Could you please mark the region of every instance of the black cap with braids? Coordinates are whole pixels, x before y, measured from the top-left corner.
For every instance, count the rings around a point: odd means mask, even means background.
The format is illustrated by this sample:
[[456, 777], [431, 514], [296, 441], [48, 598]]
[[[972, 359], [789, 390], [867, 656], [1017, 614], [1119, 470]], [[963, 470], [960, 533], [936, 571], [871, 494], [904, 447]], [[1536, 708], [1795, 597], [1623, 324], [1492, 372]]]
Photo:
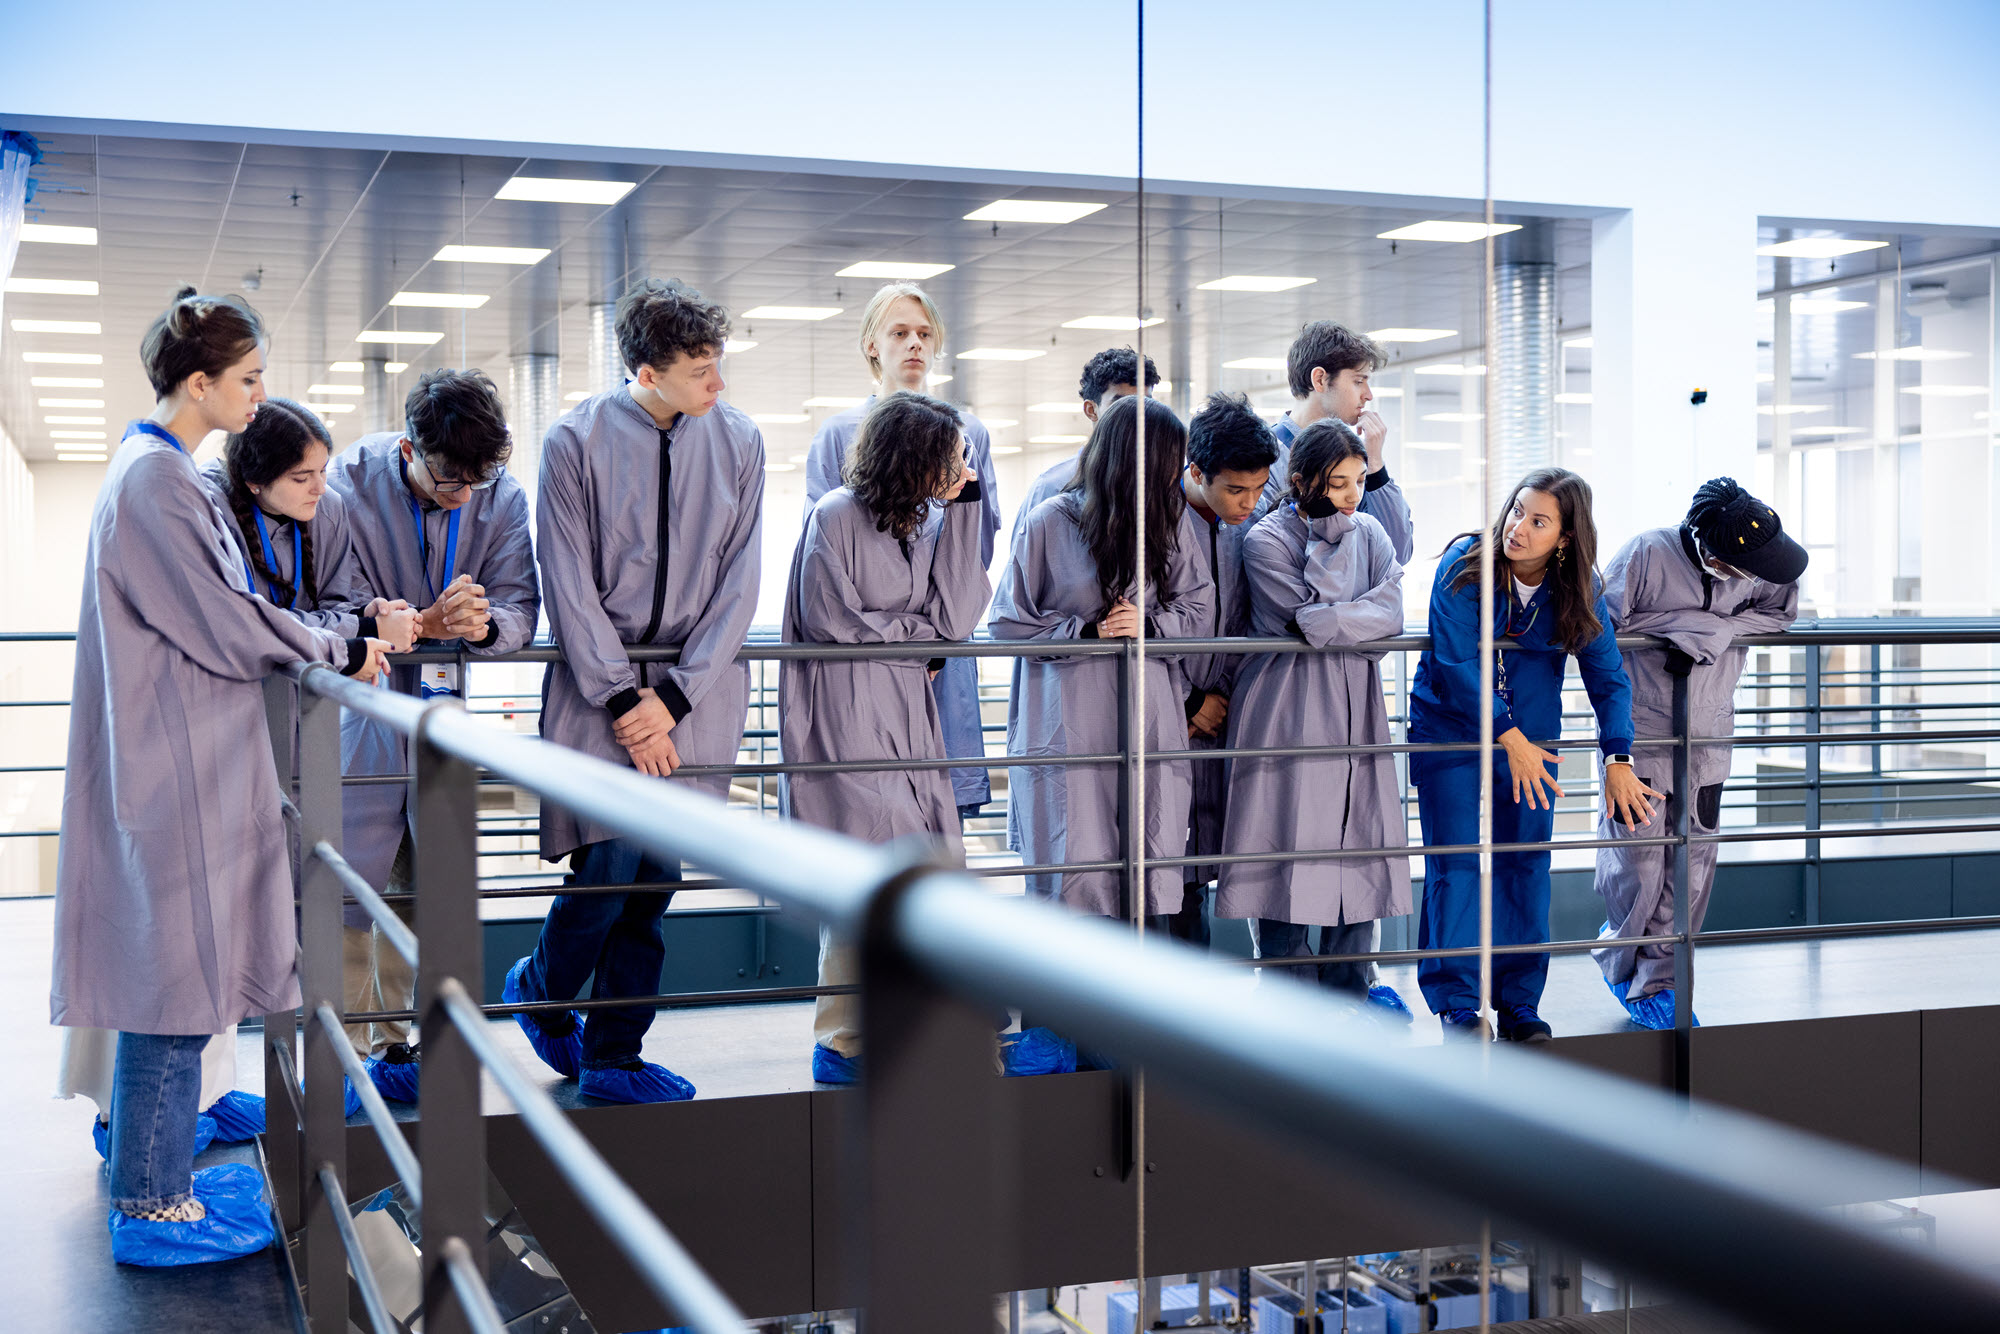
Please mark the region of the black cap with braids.
[[[231, 510], [240, 528], [253, 569], [270, 584], [281, 587], [287, 585], [266, 562], [255, 524], [255, 499], [250, 486], [267, 486], [301, 464], [313, 443], [332, 449], [332, 437], [317, 415], [293, 401], [281, 398], [266, 400], [244, 431], [227, 437], [223, 457], [228, 479], [227, 492]], [[318, 596], [311, 525], [301, 524], [302, 568], [293, 574], [303, 589], [306, 609], [317, 607]]]

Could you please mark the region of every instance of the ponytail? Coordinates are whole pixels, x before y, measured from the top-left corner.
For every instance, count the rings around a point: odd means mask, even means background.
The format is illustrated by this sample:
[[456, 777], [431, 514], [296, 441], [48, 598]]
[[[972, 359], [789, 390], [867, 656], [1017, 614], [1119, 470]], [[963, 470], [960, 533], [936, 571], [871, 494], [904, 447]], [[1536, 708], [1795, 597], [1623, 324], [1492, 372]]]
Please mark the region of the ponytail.
[[267, 337], [260, 315], [239, 296], [201, 296], [192, 286], [179, 288], [167, 309], [151, 323], [141, 342], [141, 358], [156, 395], [164, 400], [196, 373], [217, 376], [252, 353]]

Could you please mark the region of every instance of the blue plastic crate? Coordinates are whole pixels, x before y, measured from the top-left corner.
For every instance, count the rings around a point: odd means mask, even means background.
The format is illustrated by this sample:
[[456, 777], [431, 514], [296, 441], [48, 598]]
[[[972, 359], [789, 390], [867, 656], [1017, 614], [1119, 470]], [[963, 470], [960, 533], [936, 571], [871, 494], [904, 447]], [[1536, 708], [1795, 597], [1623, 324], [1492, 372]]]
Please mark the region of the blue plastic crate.
[[1349, 1288], [1339, 1292], [1321, 1290], [1319, 1295], [1323, 1313], [1321, 1323], [1326, 1334], [1338, 1334], [1342, 1327], [1343, 1310], [1347, 1334], [1391, 1334], [1388, 1309], [1376, 1295], [1357, 1289]]

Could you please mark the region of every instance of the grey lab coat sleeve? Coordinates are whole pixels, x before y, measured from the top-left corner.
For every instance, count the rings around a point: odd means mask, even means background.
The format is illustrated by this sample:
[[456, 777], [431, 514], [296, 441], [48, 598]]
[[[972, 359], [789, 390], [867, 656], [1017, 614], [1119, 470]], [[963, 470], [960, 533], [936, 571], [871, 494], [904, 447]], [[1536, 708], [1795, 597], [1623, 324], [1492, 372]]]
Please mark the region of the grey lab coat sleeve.
[[828, 419], [815, 433], [809, 445], [806, 464], [807, 511], [823, 496], [844, 484], [842, 473], [844, 458], [832, 429], [834, 419]]
[[1641, 544], [1638, 538], [1621, 549], [1605, 573], [1604, 600], [1618, 634], [1662, 637], [1700, 664], [1714, 664], [1727, 652], [1736, 629], [1732, 619], [1718, 612], [1689, 607], [1664, 609], [1663, 573], [1656, 568], [1654, 558], [1660, 548]]
[[935, 552], [929, 590], [921, 610], [897, 612], [867, 609], [843, 552], [852, 536], [837, 529], [865, 519], [859, 509], [847, 509], [832, 517], [817, 510], [802, 539], [804, 549], [798, 583], [800, 629], [810, 642], [889, 643], [962, 639], [971, 633], [990, 592], [990, 581], [975, 559], [982, 516], [977, 501], [949, 506]]
[[547, 438], [540, 467], [537, 512], [541, 579], [552, 631], [582, 695], [600, 709], [615, 694], [638, 686], [638, 677], [616, 629], [605, 612], [590, 558], [594, 547], [590, 515], [585, 496], [579, 446], [573, 435], [559, 423]]
[[747, 637], [756, 608], [760, 578], [765, 446], [760, 432], [753, 432], [752, 447], [743, 452], [741, 470], [736, 480], [738, 496], [735, 520], [722, 545], [716, 588], [687, 637], [678, 662], [666, 674], [694, 709], [716, 680], [731, 668]]
[[1340, 554], [1363, 565], [1368, 590], [1353, 600], [1328, 601], [1304, 578], [1312, 563], [1309, 548], [1307, 572], [1298, 571], [1283, 543], [1270, 533], [1254, 532], [1246, 539], [1246, 570], [1258, 597], [1276, 606], [1289, 608], [1304, 640], [1318, 649], [1398, 636], [1403, 629], [1402, 568], [1393, 555], [1390, 537], [1378, 525], [1358, 525], [1345, 536], [1342, 545], [1355, 544], [1357, 551]]
[[1397, 564], [1408, 564], [1414, 552], [1414, 529], [1412, 512], [1401, 486], [1393, 479], [1372, 490], [1365, 490], [1359, 509], [1377, 520], [1389, 537]]
[[139, 618], [204, 670], [228, 680], [259, 681], [280, 666], [300, 661], [345, 665], [348, 653], [342, 635], [309, 625], [260, 597], [233, 588], [214, 565], [210, 497], [177, 459], [162, 453], [136, 460], [125, 494], [139, 501], [120, 505], [116, 521], [131, 556], [99, 570]]
[[1788, 629], [1797, 620], [1800, 596], [1798, 583], [1775, 585], [1759, 581], [1755, 586], [1755, 591], [1750, 603], [1732, 616], [1734, 632], [1739, 635], [1774, 633]]
[[322, 498], [312, 526], [318, 607], [315, 611], [300, 613], [301, 619], [349, 638], [360, 635], [359, 617], [373, 597], [362, 580], [359, 561], [355, 558], [345, 504], [339, 493], [329, 490]]
[[[1062, 640], [1082, 638], [1089, 622], [1081, 615], [1066, 614], [1053, 605], [1047, 546], [1051, 527], [1068, 521], [1058, 508], [1038, 508], [1022, 532], [994, 594], [988, 629], [995, 640]], [[1044, 658], [1036, 661], [1083, 661], [1079, 659]]]
[[1152, 612], [1152, 634], [1162, 639], [1199, 637], [1208, 634], [1214, 624], [1218, 594], [1214, 578], [1205, 557], [1188, 538], [1190, 527], [1185, 522], [1177, 528], [1178, 538], [1167, 566], [1165, 588], [1160, 591], [1158, 605]]
[[480, 581], [486, 590], [491, 622], [497, 629], [492, 643], [471, 649], [477, 654], [490, 655], [511, 653], [528, 645], [534, 637], [539, 617], [540, 602], [531, 536], [529, 510], [525, 490], [510, 484], [503, 508], [488, 518], [496, 530], [493, 541], [481, 562]]
[[992, 460], [990, 434], [980, 422], [967, 435], [971, 465], [980, 485], [980, 496], [977, 502], [981, 517], [979, 550], [982, 567], [990, 567], [1001, 519], [997, 481]]

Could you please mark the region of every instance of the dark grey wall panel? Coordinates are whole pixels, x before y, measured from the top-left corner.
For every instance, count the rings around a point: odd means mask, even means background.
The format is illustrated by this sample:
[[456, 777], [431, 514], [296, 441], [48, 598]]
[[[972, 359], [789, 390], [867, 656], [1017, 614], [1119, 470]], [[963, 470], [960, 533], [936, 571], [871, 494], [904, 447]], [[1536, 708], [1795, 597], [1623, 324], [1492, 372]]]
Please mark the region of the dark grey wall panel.
[[1925, 1011], [1922, 1015], [1922, 1160], [1926, 1190], [1949, 1189], [1951, 1184], [1937, 1178], [1953, 1177], [1985, 1187], [2000, 1186], [2000, 1006]]
[[1605, 1073], [1615, 1075], [1653, 1088], [1670, 1089], [1674, 1086], [1673, 1044], [1671, 1033], [1639, 1030], [1629, 1032], [1558, 1037], [1544, 1049], [1554, 1055]]
[[1719, 867], [1704, 926], [1708, 930], [1746, 929], [1773, 926], [1799, 925], [1804, 922], [1804, 880], [1802, 863], [1771, 862], [1725, 864]]
[[1951, 916], [1953, 874], [1948, 859], [1927, 859], [1876, 859], [1824, 862], [1821, 871], [1821, 919], [1827, 923], [1899, 920]]
[[1952, 858], [1952, 916], [1980, 916], [2000, 914], [2000, 855], [1961, 855]]

